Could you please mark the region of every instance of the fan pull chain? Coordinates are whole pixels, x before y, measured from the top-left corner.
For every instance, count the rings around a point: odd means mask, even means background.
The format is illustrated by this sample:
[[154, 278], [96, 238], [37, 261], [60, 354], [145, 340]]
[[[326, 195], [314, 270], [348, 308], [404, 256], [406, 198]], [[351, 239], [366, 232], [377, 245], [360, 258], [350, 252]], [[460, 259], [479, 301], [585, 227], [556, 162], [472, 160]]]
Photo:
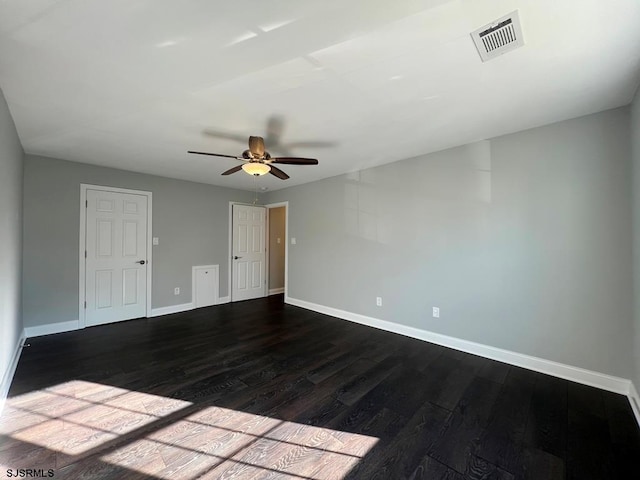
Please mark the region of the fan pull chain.
[[254, 179], [254, 198], [253, 205], [257, 205], [258, 201], [257, 193], [258, 189], [257, 182], [258, 175], [253, 175]]

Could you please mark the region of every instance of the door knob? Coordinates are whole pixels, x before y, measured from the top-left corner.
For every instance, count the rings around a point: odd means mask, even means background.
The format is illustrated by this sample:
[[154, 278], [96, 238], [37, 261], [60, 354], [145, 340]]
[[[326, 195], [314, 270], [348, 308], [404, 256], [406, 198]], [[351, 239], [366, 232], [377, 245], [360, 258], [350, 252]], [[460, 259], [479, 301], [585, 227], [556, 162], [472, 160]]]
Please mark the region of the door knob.
[[145, 265], [146, 261], [145, 260], [141, 260], [136, 262], [134, 262], [142, 265]]
[[233, 259], [236, 260], [241, 258], [243, 257], [238, 256], [234, 256]]

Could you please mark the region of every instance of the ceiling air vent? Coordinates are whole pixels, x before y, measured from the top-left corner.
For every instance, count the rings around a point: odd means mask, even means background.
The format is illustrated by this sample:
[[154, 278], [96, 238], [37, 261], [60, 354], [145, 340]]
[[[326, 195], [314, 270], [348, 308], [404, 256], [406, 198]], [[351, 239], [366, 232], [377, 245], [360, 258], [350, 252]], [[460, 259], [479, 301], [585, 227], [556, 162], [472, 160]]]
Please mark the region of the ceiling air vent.
[[523, 37], [518, 14], [518, 10], [476, 30], [471, 35], [482, 60], [484, 62], [524, 45]]

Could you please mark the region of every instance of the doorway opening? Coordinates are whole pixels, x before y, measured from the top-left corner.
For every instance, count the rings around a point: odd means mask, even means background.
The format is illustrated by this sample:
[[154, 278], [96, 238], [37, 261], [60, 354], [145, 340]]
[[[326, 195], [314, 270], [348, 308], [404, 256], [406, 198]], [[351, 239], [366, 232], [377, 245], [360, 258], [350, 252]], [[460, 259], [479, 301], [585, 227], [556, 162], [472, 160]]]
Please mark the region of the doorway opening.
[[233, 302], [279, 294], [287, 293], [288, 249], [288, 201], [260, 206], [230, 202], [229, 229], [229, 300]]
[[285, 204], [267, 205], [268, 211], [268, 295], [281, 294], [285, 292], [286, 261], [287, 245], [287, 208]]

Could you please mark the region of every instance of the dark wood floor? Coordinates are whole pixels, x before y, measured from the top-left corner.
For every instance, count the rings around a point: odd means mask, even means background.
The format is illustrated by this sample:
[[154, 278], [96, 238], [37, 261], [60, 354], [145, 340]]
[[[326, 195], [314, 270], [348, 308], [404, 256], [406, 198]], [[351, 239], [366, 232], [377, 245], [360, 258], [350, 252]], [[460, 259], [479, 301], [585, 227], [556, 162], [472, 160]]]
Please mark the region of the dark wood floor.
[[280, 295], [271, 298], [213, 307], [152, 319], [143, 319], [33, 339], [24, 349], [0, 424], [0, 478], [10, 468], [53, 469], [56, 479], [228, 479], [232, 478], [375, 479], [637, 479], [640, 462], [640, 433], [625, 397], [285, 305]]

